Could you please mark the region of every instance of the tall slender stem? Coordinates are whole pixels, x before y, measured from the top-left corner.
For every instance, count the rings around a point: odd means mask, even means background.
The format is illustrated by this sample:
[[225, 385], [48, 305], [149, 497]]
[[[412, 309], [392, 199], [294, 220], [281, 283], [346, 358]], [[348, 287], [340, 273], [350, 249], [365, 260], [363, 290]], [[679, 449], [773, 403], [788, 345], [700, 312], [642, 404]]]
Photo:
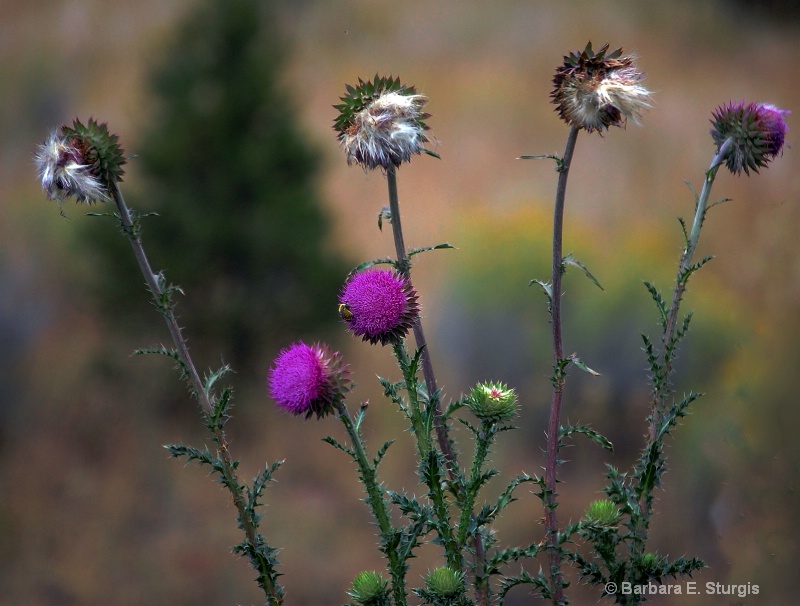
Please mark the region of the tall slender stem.
[[[437, 396], [438, 389], [429, 350], [422, 326], [421, 320], [418, 316], [414, 323], [413, 330], [416, 342], [418, 348], [422, 348], [422, 361], [423, 373], [429, 398], [434, 408], [434, 420], [438, 443], [450, 466], [452, 471], [455, 467], [456, 458], [443, 421], [440, 402]], [[405, 278], [410, 282], [410, 264], [404, 241], [399, 204], [399, 199], [397, 186], [396, 169], [393, 165], [387, 169], [387, 177], [392, 229], [398, 263]]]
[[564, 155], [559, 165], [559, 175], [555, 203], [553, 231], [553, 247], [551, 297], [551, 317], [553, 341], [553, 357], [554, 363], [553, 390], [547, 436], [547, 452], [545, 474], [546, 495], [547, 501], [545, 516], [546, 529], [548, 540], [551, 590], [554, 605], [563, 602], [563, 576], [561, 571], [562, 555], [557, 543], [558, 521], [556, 512], [557, 500], [557, 475], [561, 410], [565, 383], [561, 306], [563, 266], [563, 220], [567, 181], [579, 129], [572, 125], [569, 133]]
[[[214, 407], [189, 352], [188, 346], [172, 309], [163, 302], [165, 291], [158, 276], [153, 271], [140, 238], [135, 228], [131, 211], [127, 206], [119, 186], [115, 184], [113, 195], [118, 211], [119, 219], [132, 247], [135, 257], [156, 305], [162, 312], [175, 347], [187, 373], [194, 393], [205, 415], [210, 416], [214, 414]], [[246, 504], [229, 450], [229, 444], [223, 430], [215, 427], [214, 435], [219, 447], [219, 456], [222, 463], [224, 483], [230, 490], [246, 540], [252, 547], [254, 553], [258, 551], [259, 538], [256, 526], [247, 512]], [[259, 582], [264, 588], [270, 604], [276, 606], [282, 604], [284, 591], [263, 568], [254, 564], [259, 575]]]
[[671, 361], [668, 355], [668, 350], [672, 347], [677, 328], [680, 307], [687, 284], [688, 278], [687, 272], [691, 266], [699, 240], [702, 226], [706, 215], [711, 190], [720, 165], [728, 154], [733, 141], [729, 138], [723, 144], [715, 155], [706, 174], [702, 189], [697, 201], [694, 220], [686, 242], [686, 247], [682, 255], [671, 304], [666, 321], [661, 345], [660, 362], [664, 379], [663, 388], [654, 393], [649, 434], [651, 444], [656, 438], [665, 400], [669, 393], [669, 377], [672, 372]]
[[[447, 472], [451, 481], [456, 479], [457, 457], [449, 437], [446, 424], [443, 419], [436, 380], [429, 350], [419, 316], [415, 321], [413, 329], [417, 347], [422, 349], [422, 359], [423, 373], [430, 402], [434, 407], [434, 424], [439, 446], [447, 461], [448, 467]], [[391, 166], [386, 170], [392, 227], [398, 263], [404, 276], [410, 281], [410, 264], [404, 241], [398, 195], [396, 167]], [[487, 578], [483, 574], [485, 563], [485, 552], [481, 536], [476, 536], [474, 541], [476, 578], [475, 583], [477, 603], [481, 606], [488, 606], [490, 598]], [[459, 485], [459, 490], [464, 491], [464, 487]]]

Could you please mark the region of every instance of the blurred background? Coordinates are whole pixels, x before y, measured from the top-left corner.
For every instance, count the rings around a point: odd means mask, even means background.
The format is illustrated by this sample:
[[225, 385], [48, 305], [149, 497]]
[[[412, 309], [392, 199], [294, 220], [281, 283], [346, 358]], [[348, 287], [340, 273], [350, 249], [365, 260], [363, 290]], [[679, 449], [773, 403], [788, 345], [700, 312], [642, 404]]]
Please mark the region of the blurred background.
[[[367, 436], [372, 447], [399, 436], [381, 468], [389, 488], [418, 492], [404, 418], [382, 399], [375, 373], [396, 379], [390, 350], [358, 342], [345, 332], [336, 312], [337, 292], [348, 270], [362, 261], [394, 254], [390, 230], [377, 230], [377, 214], [387, 202], [384, 176], [347, 166], [330, 127], [345, 84], [380, 73], [397, 75], [430, 97], [431, 127], [441, 161], [423, 155], [398, 172], [407, 246], [450, 243], [458, 248], [417, 256], [414, 274], [440, 384], [453, 399], [481, 380], [504, 380], [520, 391], [519, 430], [504, 434], [493, 458], [503, 474], [487, 488], [487, 500], [518, 472], [539, 473], [550, 394], [549, 326], [544, 296], [528, 282], [548, 278], [551, 209], [556, 180], [552, 162], [516, 160], [522, 154], [562, 153], [567, 131], [549, 103], [552, 73], [567, 52], [607, 43], [636, 54], [656, 100], [639, 125], [579, 138], [568, 191], [565, 244], [603, 283], [604, 293], [573, 271], [565, 279], [565, 350], [577, 352], [602, 377], [569, 376], [565, 420], [590, 424], [616, 443], [611, 455], [582, 440], [564, 454], [561, 520], [577, 519], [600, 494], [606, 462], [628, 470], [641, 447], [648, 397], [641, 333], [657, 336], [656, 313], [642, 279], [670, 293], [682, 242], [677, 216], [692, 217], [693, 197], [686, 180], [698, 190], [715, 149], [708, 133], [711, 110], [728, 101], [764, 101], [793, 111], [785, 154], [759, 175], [735, 177], [720, 171], [712, 197], [734, 199], [710, 211], [698, 252], [717, 256], [693, 279], [683, 308], [697, 313], [681, 352], [676, 392], [705, 392], [669, 444], [670, 469], [659, 495], [650, 548], [671, 557], [696, 555], [710, 564], [695, 581], [760, 585], [758, 596], [700, 596], [652, 600], [656, 604], [795, 604], [798, 540], [800, 306], [800, 178], [795, 142], [800, 101], [800, 30], [797, 1], [609, 2], [308, 0], [290, 2], [185, 0], [125, 2], [0, 2], [0, 42], [2, 46], [0, 210], [0, 603], [33, 605], [262, 604], [248, 564], [229, 553], [240, 538], [229, 497], [199, 469], [168, 458], [162, 444], [182, 442], [201, 447], [207, 442], [199, 415], [165, 358], [130, 356], [134, 349], [166, 342], [168, 333], [150, 303], [126, 242], [112, 219], [84, 216], [88, 208], [64, 205], [63, 217], [38, 187], [31, 156], [50, 131], [75, 117], [107, 121], [131, 156], [123, 186], [130, 206], [149, 213], [143, 237], [153, 264], [187, 292], [178, 309], [199, 367], [234, 366], [235, 410], [228, 432], [245, 479], [278, 458], [287, 460], [267, 494], [263, 530], [281, 551], [288, 604], [341, 604], [355, 574], [381, 566], [373, 527], [351, 462], [320, 439], [344, 434], [334, 419], [306, 422], [279, 412], [265, 394], [265, 375], [277, 351], [296, 340], [326, 340], [348, 359], [358, 384], [350, 405], [370, 399]], [[540, 501], [523, 489], [497, 528], [501, 544], [524, 545], [542, 536]], [[411, 584], [439, 561], [437, 547], [427, 546], [411, 568]], [[575, 587], [574, 603], [596, 603], [598, 594]], [[508, 603], [531, 603], [525, 588], [517, 588]], [[471, 460], [468, 435], [461, 456]]]

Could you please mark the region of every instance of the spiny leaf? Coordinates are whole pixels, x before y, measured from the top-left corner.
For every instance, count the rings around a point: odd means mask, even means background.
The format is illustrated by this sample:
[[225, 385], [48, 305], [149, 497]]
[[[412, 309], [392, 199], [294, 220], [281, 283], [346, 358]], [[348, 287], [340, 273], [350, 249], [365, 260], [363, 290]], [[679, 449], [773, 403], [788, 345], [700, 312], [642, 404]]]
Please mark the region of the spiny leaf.
[[593, 376], [601, 376], [599, 373], [590, 368], [576, 355], [572, 354], [570, 357], [571, 362], [577, 366], [580, 369], [588, 373]]
[[561, 427], [559, 431], [559, 443], [561, 443], [565, 438], [570, 437], [574, 434], [580, 434], [584, 435], [592, 441], [605, 449], [613, 452], [614, 448], [612, 443], [605, 437], [601, 434], [587, 426], [583, 425], [569, 425], [565, 427]]
[[408, 252], [408, 256], [410, 257], [419, 253], [429, 251], [443, 249], [452, 249], [456, 248], [448, 243], [444, 243], [433, 246], [419, 248], [415, 248]]
[[582, 271], [597, 287], [604, 291], [604, 289], [597, 279], [593, 275], [584, 264], [579, 261], [573, 257], [571, 253], [563, 258], [563, 263], [576, 267]]
[[644, 284], [657, 306], [660, 316], [660, 322], [662, 329], [666, 329], [668, 318], [668, 309], [665, 301], [660, 293], [653, 284], [644, 280]]

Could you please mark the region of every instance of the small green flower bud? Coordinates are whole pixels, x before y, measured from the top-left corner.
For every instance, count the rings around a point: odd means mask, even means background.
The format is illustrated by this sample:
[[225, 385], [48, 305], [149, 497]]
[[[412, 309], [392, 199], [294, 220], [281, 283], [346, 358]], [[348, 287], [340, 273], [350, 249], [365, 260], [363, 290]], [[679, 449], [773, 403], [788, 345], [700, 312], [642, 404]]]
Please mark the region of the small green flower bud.
[[352, 589], [347, 593], [356, 603], [365, 606], [389, 606], [391, 602], [389, 596], [388, 583], [381, 575], [374, 571], [363, 571], [357, 575], [352, 584]]
[[615, 504], [609, 500], [605, 499], [592, 502], [589, 507], [586, 516], [589, 521], [605, 526], [614, 526], [619, 522], [620, 514]]
[[471, 399], [467, 405], [478, 418], [485, 422], [503, 422], [508, 421], [516, 415], [517, 409], [517, 396], [514, 389], [508, 389], [504, 383], [480, 383], [473, 390]]
[[647, 553], [640, 559], [640, 567], [647, 575], [659, 575], [662, 568], [665, 562], [666, 561], [655, 553]]
[[463, 573], [454, 571], [448, 567], [442, 567], [431, 571], [425, 579], [426, 584], [430, 592], [440, 597], [445, 598], [454, 596], [464, 592], [464, 577]]

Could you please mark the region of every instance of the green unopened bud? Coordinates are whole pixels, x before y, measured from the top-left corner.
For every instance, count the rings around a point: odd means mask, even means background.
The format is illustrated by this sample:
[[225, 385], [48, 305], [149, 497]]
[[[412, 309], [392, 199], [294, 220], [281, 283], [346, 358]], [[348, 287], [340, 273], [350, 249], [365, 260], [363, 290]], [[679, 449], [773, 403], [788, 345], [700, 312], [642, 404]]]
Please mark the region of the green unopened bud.
[[379, 574], [374, 571], [363, 571], [357, 575], [352, 584], [352, 587], [348, 594], [356, 603], [365, 606], [389, 606], [391, 602], [388, 589], [388, 582]]
[[466, 595], [465, 578], [463, 572], [456, 571], [448, 567], [441, 567], [430, 572], [425, 578], [426, 588], [415, 589], [414, 593], [422, 599], [423, 603], [435, 606], [472, 606], [472, 602]]
[[464, 578], [463, 573], [457, 572], [448, 567], [441, 567], [430, 572], [425, 580], [427, 586], [430, 591], [442, 597], [450, 597], [464, 591]]
[[640, 563], [641, 568], [648, 574], [652, 574], [659, 570], [662, 563], [661, 558], [657, 554], [653, 553], [647, 553], [641, 558]]
[[619, 522], [620, 514], [615, 504], [609, 500], [605, 499], [592, 502], [589, 507], [586, 516], [589, 521], [606, 526], [614, 526]]
[[479, 419], [485, 422], [503, 422], [508, 421], [516, 415], [517, 409], [517, 396], [514, 389], [508, 389], [504, 383], [480, 383], [473, 389], [472, 396], [468, 406]]

